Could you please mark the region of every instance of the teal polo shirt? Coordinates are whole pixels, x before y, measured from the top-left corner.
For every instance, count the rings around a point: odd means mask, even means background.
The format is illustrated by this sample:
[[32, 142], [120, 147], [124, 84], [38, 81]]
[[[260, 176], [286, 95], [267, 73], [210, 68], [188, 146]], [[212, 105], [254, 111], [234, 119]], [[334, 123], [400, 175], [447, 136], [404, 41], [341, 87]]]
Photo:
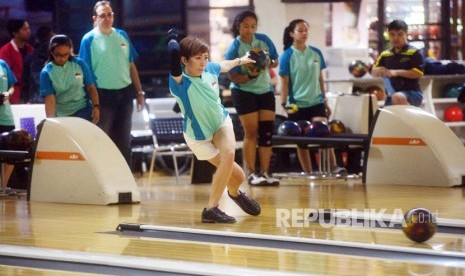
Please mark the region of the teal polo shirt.
[[40, 73], [40, 95], [44, 98], [49, 95], [55, 95], [56, 103], [56, 113], [58, 117], [66, 116], [70, 116], [89, 105], [90, 103], [86, 88], [93, 84], [94, 84], [93, 77], [86, 63], [81, 59], [75, 56], [72, 60], [68, 60], [63, 66], [59, 66], [52, 62], [47, 63]]
[[182, 81], [179, 85], [170, 75], [169, 79], [169, 87], [171, 93], [176, 99], [184, 116], [183, 132], [189, 137], [196, 140], [204, 140], [212, 136], [216, 133], [223, 123], [228, 114], [221, 102], [219, 95], [219, 88], [218, 77], [221, 71], [221, 66], [217, 63], [208, 63], [205, 70], [200, 77], [191, 77], [183, 73], [182, 77]]
[[[0, 59], [0, 92], [7, 92], [10, 87], [14, 85], [17, 81], [13, 73], [5, 61]], [[5, 102], [0, 107], [0, 125], [7, 126], [15, 126], [14, 122], [12, 110], [9, 102]]]
[[320, 50], [311, 46], [306, 47], [305, 51], [300, 51], [291, 46], [290, 48], [286, 49], [279, 59], [279, 75], [289, 77], [288, 92], [288, 104], [296, 104], [300, 107], [309, 107], [323, 103], [321, 87], [319, 78], [322, 70], [326, 68], [326, 63]]
[[90, 67], [95, 77], [97, 87], [104, 89], [115, 90], [124, 88], [130, 85], [132, 82], [130, 74], [130, 63], [137, 59], [138, 55], [129, 38], [126, 32], [120, 29], [112, 28], [112, 32], [107, 35], [102, 33], [95, 28], [83, 36], [81, 44], [79, 55]]
[[[279, 56], [275, 47], [275, 46], [269, 37], [264, 34], [255, 33], [252, 42], [249, 44], [243, 42], [239, 36], [234, 40], [225, 53], [225, 58], [228, 60], [234, 60], [235, 58], [239, 58], [245, 55], [249, 51], [254, 48], [259, 48], [269, 53], [269, 57], [274, 60]], [[231, 83], [231, 89], [238, 89], [257, 94], [264, 94], [273, 91], [269, 70], [263, 70], [258, 77], [247, 82], [239, 84]], [[241, 74], [247, 74], [247, 70], [244, 64], [241, 66], [237, 66], [231, 69], [229, 72]]]

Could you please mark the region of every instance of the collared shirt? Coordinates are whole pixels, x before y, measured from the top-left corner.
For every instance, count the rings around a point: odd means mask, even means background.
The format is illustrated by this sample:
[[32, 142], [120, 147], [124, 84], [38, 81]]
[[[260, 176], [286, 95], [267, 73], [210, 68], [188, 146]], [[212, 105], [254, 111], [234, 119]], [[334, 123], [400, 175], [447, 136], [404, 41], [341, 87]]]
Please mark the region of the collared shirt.
[[[382, 52], [374, 66], [375, 67], [381, 66], [393, 70], [414, 70], [423, 75], [425, 66], [424, 59], [422, 53], [417, 49], [411, 45], [407, 44], [400, 52], [396, 53], [393, 48]], [[395, 91], [403, 91], [412, 90], [421, 91], [419, 83], [419, 79], [413, 79], [402, 77], [391, 77], [390, 81]]]
[[130, 74], [130, 64], [138, 57], [138, 53], [133, 46], [126, 32], [120, 29], [112, 28], [111, 34], [104, 34], [95, 28], [83, 36], [81, 44], [79, 55], [90, 67], [95, 77], [97, 88], [113, 90], [121, 89], [131, 84], [132, 80]]
[[[21, 77], [23, 69], [24, 62], [23, 55], [19, 50], [14, 40], [12, 40], [0, 48], [0, 59], [3, 59], [9, 66], [14, 75], [17, 80], [12, 97], [10, 97], [10, 103], [16, 104], [20, 102], [21, 86], [22, 86]], [[26, 53], [26, 55], [32, 54], [34, 50], [32, 46], [26, 43], [24, 46], [24, 50]]]
[[[2, 93], [8, 91], [9, 88], [14, 85], [17, 81], [13, 73], [6, 62], [0, 59], [0, 92]], [[9, 102], [4, 102], [3, 105], [0, 105], [0, 125], [7, 126], [14, 126], [14, 122], [12, 110]]]
[[281, 56], [279, 62], [279, 75], [289, 77], [288, 94], [288, 103], [296, 104], [300, 107], [310, 107], [319, 104], [324, 103], [322, 95], [320, 80], [320, 74], [322, 70], [326, 68], [326, 63], [320, 50], [311, 46], [307, 46], [304, 51], [300, 51], [293, 46], [290, 46]]
[[54, 94], [56, 101], [56, 110], [57, 116], [70, 116], [90, 104], [88, 95], [85, 89], [94, 83], [92, 75], [86, 63], [81, 59], [75, 56], [72, 60], [68, 60], [63, 66], [59, 66], [52, 62], [47, 63], [41, 72], [40, 77], [40, 95], [43, 97]]
[[[249, 44], [242, 41], [239, 36], [234, 40], [225, 53], [225, 58], [228, 60], [233, 60], [241, 57], [254, 48], [258, 48], [267, 52], [268, 52], [270, 59], [274, 60], [279, 56], [273, 43], [269, 37], [264, 34], [255, 33], [252, 42]], [[231, 88], [235, 89], [239, 89], [257, 94], [264, 94], [273, 91], [269, 70], [263, 70], [258, 77], [247, 82], [239, 84], [231, 83]], [[241, 74], [247, 74], [247, 70], [245, 65], [237, 66], [231, 69], [230, 72]]]
[[200, 77], [191, 77], [183, 73], [182, 77], [182, 81], [179, 85], [170, 75], [169, 79], [169, 86], [171, 94], [175, 97], [179, 105], [184, 118], [183, 131], [189, 137], [196, 140], [204, 140], [212, 136], [220, 128], [228, 114], [221, 102], [219, 95], [219, 88], [218, 77], [221, 71], [221, 64], [209, 62], [205, 70]]

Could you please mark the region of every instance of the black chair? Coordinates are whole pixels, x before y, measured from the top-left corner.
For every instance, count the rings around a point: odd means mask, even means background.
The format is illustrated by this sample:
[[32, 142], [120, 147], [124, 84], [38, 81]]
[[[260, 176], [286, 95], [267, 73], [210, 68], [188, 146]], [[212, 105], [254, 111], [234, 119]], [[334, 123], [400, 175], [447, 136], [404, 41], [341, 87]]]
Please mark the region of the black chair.
[[154, 148], [150, 166], [148, 182], [150, 185], [156, 158], [158, 156], [172, 156], [176, 178], [176, 183], [179, 183], [179, 171], [177, 159], [179, 157], [188, 156], [192, 157], [193, 154], [185, 142], [183, 135], [183, 118], [179, 116], [180, 117], [163, 117], [159, 118], [155, 117], [150, 119], [150, 124], [153, 134], [153, 138]]

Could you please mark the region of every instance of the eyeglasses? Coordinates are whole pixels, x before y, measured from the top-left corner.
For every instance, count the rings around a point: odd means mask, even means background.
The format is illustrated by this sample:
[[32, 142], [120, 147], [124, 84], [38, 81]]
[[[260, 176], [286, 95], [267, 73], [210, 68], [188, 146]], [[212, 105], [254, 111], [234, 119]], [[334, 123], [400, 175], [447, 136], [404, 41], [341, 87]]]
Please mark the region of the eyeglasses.
[[104, 13], [97, 15], [98, 18], [103, 19], [108, 18], [106, 17], [111, 18], [114, 16], [114, 12], [107, 12], [109, 13]]

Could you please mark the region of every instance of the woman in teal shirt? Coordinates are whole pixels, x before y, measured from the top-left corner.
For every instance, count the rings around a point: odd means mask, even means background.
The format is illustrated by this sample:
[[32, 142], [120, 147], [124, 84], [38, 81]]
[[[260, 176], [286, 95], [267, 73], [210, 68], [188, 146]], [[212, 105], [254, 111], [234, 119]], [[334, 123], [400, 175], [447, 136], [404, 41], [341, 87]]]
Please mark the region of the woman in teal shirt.
[[[297, 19], [290, 22], [290, 24], [285, 28], [283, 37], [284, 51], [279, 60], [279, 74], [281, 78], [281, 100], [284, 107], [288, 104], [298, 105], [298, 112], [288, 114], [289, 119], [293, 121], [307, 120], [311, 122], [322, 121], [326, 123], [331, 113], [331, 110], [327, 102], [323, 75], [322, 71], [327, 67], [321, 51], [317, 48], [307, 44], [309, 25], [305, 20]], [[298, 146], [297, 151], [298, 158], [305, 173], [311, 173], [312, 169], [311, 160], [307, 146]], [[331, 151], [330, 161], [332, 165], [332, 173], [336, 175], [344, 175], [348, 173], [345, 168], [337, 166], [334, 151]]]
[[86, 63], [81, 59], [74, 56], [72, 52], [73, 48], [71, 40], [65, 35], [56, 35], [50, 39], [49, 50], [49, 61], [42, 70], [40, 76], [40, 95], [44, 98], [47, 117], [59, 117], [68, 116], [79, 117], [90, 121], [95, 124], [99, 121], [100, 116], [99, 107], [99, 100], [93, 77]]
[[[14, 122], [13, 115], [9, 101], [9, 99], [14, 92], [14, 85], [17, 81], [13, 73], [10, 68], [5, 61], [0, 59], [0, 94], [1, 92], [0, 101], [0, 133], [12, 131], [15, 127]], [[9, 164], [3, 163], [4, 175], [4, 180], [7, 184], [14, 168], [14, 166]]]

